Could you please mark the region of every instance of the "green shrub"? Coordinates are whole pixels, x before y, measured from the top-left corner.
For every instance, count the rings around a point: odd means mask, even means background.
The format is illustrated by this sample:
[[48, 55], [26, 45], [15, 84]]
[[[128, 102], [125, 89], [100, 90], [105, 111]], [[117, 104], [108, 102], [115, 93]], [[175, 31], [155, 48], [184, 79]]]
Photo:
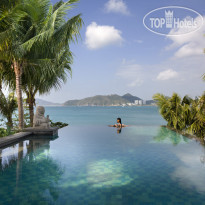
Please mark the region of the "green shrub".
[[50, 119], [50, 125], [51, 127], [55, 127], [62, 128], [68, 126], [69, 124], [61, 122], [52, 122]]

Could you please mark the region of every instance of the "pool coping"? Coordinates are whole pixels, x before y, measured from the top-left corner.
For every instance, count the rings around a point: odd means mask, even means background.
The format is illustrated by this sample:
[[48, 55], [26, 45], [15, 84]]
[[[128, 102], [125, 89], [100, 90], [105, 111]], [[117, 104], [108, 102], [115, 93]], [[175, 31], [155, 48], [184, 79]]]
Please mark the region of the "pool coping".
[[58, 129], [60, 128], [56, 127], [43, 128], [33, 127], [30, 127], [26, 128], [22, 131], [26, 132], [30, 132], [34, 135], [48, 135], [53, 136], [58, 135]]
[[20, 132], [18, 133], [4, 137], [0, 138], [0, 148], [10, 145], [16, 142], [19, 142], [19, 140], [23, 139], [33, 134], [31, 133], [33, 132]]
[[18, 142], [23, 139], [24, 139], [29, 136], [35, 135], [42, 136], [40, 135], [46, 136], [50, 136], [55, 137], [53, 136], [58, 136], [58, 127], [54, 127], [46, 128], [42, 129], [29, 127], [30, 128], [25, 128], [22, 132], [16, 133], [15, 134], [0, 138], [0, 148], [2, 148], [13, 144], [14, 143]]

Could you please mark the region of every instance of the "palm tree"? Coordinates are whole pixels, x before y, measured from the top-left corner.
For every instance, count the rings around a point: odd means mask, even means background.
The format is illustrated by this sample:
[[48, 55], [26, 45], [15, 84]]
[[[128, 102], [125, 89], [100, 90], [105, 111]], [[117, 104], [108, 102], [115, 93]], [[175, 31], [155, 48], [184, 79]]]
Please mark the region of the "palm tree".
[[70, 65], [72, 62], [72, 56], [69, 50], [66, 50], [68, 51], [62, 53], [61, 58], [58, 59], [58, 62], [55, 63], [55, 72], [50, 72], [50, 70], [48, 74], [47, 70], [44, 71], [40, 66], [37, 68], [33, 68], [31, 67], [25, 71], [22, 77], [22, 88], [24, 92], [25, 92], [27, 97], [26, 102], [28, 103], [29, 107], [30, 122], [30, 126], [33, 126], [34, 107], [35, 103], [35, 96], [37, 93], [42, 94], [48, 93], [53, 88], [57, 90], [61, 87], [62, 83], [65, 83], [67, 79], [67, 75], [70, 74], [71, 76], [71, 69]]
[[[39, 62], [38, 66], [35, 65], [30, 67], [29, 69], [25, 69], [23, 76], [23, 90], [27, 96], [27, 102], [29, 105], [30, 119], [30, 123], [32, 127], [33, 121], [33, 108], [35, 104], [35, 97], [36, 93], [43, 94], [49, 92], [52, 88], [56, 88], [56, 89], [60, 88], [61, 84], [66, 82], [68, 72], [71, 75], [71, 67], [73, 56], [69, 49], [68, 44], [70, 40], [74, 40], [72, 35], [65, 41], [68, 43], [63, 44], [55, 39], [58, 34], [59, 36], [59, 30], [67, 24], [75, 29], [73, 29], [73, 35], [78, 34], [81, 24], [79, 16], [73, 17], [77, 20], [72, 19], [66, 23], [64, 20], [64, 15], [67, 13], [62, 14], [58, 11], [55, 23], [56, 25], [56, 30], [49, 40], [47, 44], [43, 43], [43, 44], [40, 43], [41, 50], [36, 53], [35, 48], [30, 51], [29, 55], [32, 56], [37, 55], [37, 59], [45, 59], [46, 61], [51, 60], [50, 69], [45, 69], [44, 61]], [[53, 6], [53, 13], [57, 11], [64, 3], [61, 1]], [[62, 39], [67, 36], [60, 34]], [[76, 24], [80, 23], [76, 28]]]
[[7, 119], [7, 124], [6, 122], [7, 128], [8, 134], [9, 134], [12, 127], [13, 127], [13, 123], [12, 116], [14, 112], [17, 108], [18, 107], [16, 99], [14, 96], [14, 93], [10, 93], [7, 98], [6, 96], [5, 96], [2, 90], [3, 75], [7, 73], [1, 68], [4, 68], [4, 66], [0, 65], [0, 111], [1, 115]]
[[185, 123], [183, 118], [182, 109], [181, 99], [179, 95], [177, 93], [173, 93], [172, 97], [168, 100], [170, 100], [171, 108], [170, 106], [171, 114], [172, 117], [171, 117], [173, 124], [173, 126], [175, 129], [182, 130], [185, 128]]
[[[49, 38], [47, 43], [40, 43], [41, 50], [36, 53], [35, 48], [30, 51], [29, 55], [33, 56], [36, 55], [38, 59], [45, 59], [46, 61], [50, 60], [51, 62], [49, 69], [45, 69], [44, 61], [39, 62], [38, 66], [30, 66], [30, 69], [26, 69], [25, 75], [23, 77], [23, 89], [27, 96], [27, 103], [29, 104], [30, 118], [30, 123], [32, 127], [33, 121], [33, 108], [35, 104], [35, 97], [36, 93], [43, 94], [49, 92], [53, 88], [57, 89], [61, 87], [61, 83], [65, 83], [67, 79], [67, 74], [71, 74], [71, 66], [73, 57], [68, 45], [71, 40], [74, 41], [73, 36], [75, 37], [79, 34], [79, 30], [81, 26], [81, 20], [79, 15], [73, 18], [66, 22], [64, 19], [66, 13], [62, 13], [63, 10], [58, 12], [55, 22], [56, 26], [53, 35]], [[66, 31], [72, 33], [72, 35], [68, 36], [70, 38], [65, 39], [66, 34], [61, 33], [64, 29], [61, 28], [66, 27], [66, 24], [74, 28]], [[61, 1], [53, 6], [53, 14], [59, 9], [63, 9], [61, 7], [66, 5]], [[56, 40], [60, 37], [60, 39], [64, 39], [66, 44], [61, 44], [63, 43]], [[61, 35], [58, 37], [56, 36]]]
[[188, 131], [189, 132], [201, 138], [205, 138], [205, 93], [200, 97], [194, 100], [187, 96], [185, 96], [181, 101], [181, 99], [175, 92], [170, 99], [161, 94], [157, 94], [153, 96], [153, 98], [156, 102], [159, 107], [159, 110], [161, 114], [168, 123], [168, 126], [172, 127], [178, 130]]
[[[19, 123], [19, 127], [22, 128], [23, 126], [23, 107], [21, 101], [22, 103], [21, 83], [21, 74], [22, 72], [20, 64], [20, 52], [18, 49], [18, 45], [20, 42], [20, 38], [21, 34], [20, 29], [20, 25], [18, 25], [20, 18], [20, 13], [16, 8], [18, 4], [21, 1], [10, 1], [6, 2], [5, 0], [0, 2], [0, 17], [1, 15], [0, 22], [0, 58], [1, 62], [8, 63], [6, 64], [10, 63], [12, 68], [13, 68], [16, 75], [16, 90], [18, 98]], [[16, 37], [16, 41], [14, 41], [14, 34]], [[19, 30], [18, 28], [17, 26], [19, 26]]]
[[193, 117], [194, 113], [192, 107], [193, 109], [194, 100], [187, 95], [182, 99], [182, 117], [184, 121], [183, 120], [184, 125], [184, 129], [186, 129], [191, 125], [193, 121]]
[[205, 136], [205, 92], [200, 98], [195, 100], [192, 106], [192, 119], [193, 117], [192, 123], [188, 129], [190, 131], [194, 134], [201, 138], [204, 138]]
[[167, 121], [170, 126], [171, 126], [170, 113], [170, 106], [171, 106], [170, 104], [169, 97], [168, 97], [162, 94], [158, 93], [154, 95], [153, 98], [156, 102], [157, 106], [159, 107], [159, 111], [163, 118]]
[[173, 94], [171, 98], [170, 98], [158, 93], [153, 96], [153, 98], [156, 102], [159, 108], [160, 113], [163, 117], [168, 123], [168, 126], [172, 127], [179, 130], [182, 130], [186, 127], [185, 122], [183, 114], [183, 108], [182, 104], [181, 99], [178, 94], [174, 93]]
[[76, 41], [79, 34], [79, 31], [82, 25], [82, 20], [79, 14], [65, 21], [66, 11], [72, 8], [72, 4], [77, 2], [79, 0], [71, 0], [64, 3], [61, 1], [53, 7], [49, 0], [19, 0], [17, 4], [10, 8], [9, 12], [5, 12], [1, 6], [1, 10], [6, 13], [0, 20], [0, 60], [2, 61], [11, 62], [11, 66], [14, 71], [16, 80], [15, 81], [18, 105], [19, 124], [19, 128], [23, 129], [23, 115], [22, 84], [22, 74], [29, 66], [38, 67], [40, 65], [46, 70], [54, 70], [54, 64], [56, 53], [60, 53], [67, 48], [71, 41]]
[[0, 111], [1, 115], [7, 119], [7, 124], [6, 122], [7, 128], [7, 130], [9, 134], [12, 127], [13, 127], [13, 123], [12, 116], [14, 112], [17, 108], [17, 102], [14, 96], [14, 93], [10, 93], [8, 97], [6, 97], [2, 91], [1, 86], [0, 84]]

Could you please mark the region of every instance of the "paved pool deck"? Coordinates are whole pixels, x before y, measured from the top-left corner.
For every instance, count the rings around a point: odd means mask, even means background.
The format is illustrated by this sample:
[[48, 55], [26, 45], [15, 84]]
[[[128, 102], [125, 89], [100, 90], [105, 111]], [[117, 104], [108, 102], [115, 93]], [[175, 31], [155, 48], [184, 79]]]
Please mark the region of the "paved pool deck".
[[0, 138], [0, 148], [7, 146], [19, 141], [20, 140], [24, 139], [29, 136], [32, 135], [32, 132], [22, 132], [18, 133], [4, 137]]
[[56, 136], [58, 136], [58, 129], [60, 128], [56, 127], [44, 128], [43, 129], [30, 127], [29, 128], [25, 128], [23, 132], [21, 132], [8, 136], [0, 138], [0, 148], [8, 146], [16, 142], [18, 142], [23, 139], [24, 139], [29, 136], [36, 135], [40, 136], [40, 135], [46, 138], [49, 136], [51, 137]]

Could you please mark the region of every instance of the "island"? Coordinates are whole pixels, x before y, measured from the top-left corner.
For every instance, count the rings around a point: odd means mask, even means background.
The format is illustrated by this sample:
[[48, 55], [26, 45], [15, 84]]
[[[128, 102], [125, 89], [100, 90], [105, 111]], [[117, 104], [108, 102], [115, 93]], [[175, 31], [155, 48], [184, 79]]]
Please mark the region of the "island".
[[131, 94], [128, 93], [122, 96], [116, 94], [110, 95], [97, 95], [92, 97], [88, 97], [80, 100], [69, 100], [64, 103], [63, 106], [134, 106], [151, 105], [155, 105], [155, 101], [151, 100], [146, 101], [136, 96], [131, 95]]

